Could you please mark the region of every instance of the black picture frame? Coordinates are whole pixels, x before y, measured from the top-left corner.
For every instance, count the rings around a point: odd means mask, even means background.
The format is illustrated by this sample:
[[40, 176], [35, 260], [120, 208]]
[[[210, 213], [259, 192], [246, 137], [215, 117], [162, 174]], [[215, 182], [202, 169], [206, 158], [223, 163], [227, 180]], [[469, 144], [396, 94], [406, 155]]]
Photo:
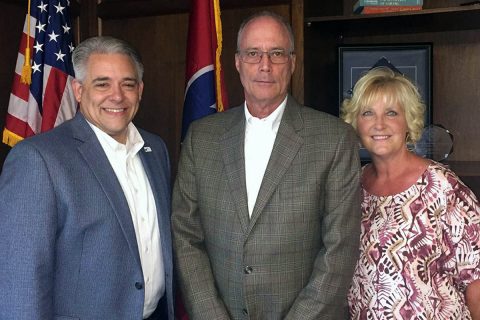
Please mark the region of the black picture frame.
[[[344, 99], [350, 97], [354, 85], [363, 74], [375, 66], [387, 66], [403, 74], [416, 84], [426, 106], [425, 121], [426, 126], [432, 124], [432, 43], [413, 43], [415, 44], [361, 45], [343, 45], [338, 47], [339, 75], [339, 107]], [[368, 161], [370, 157], [365, 150], [360, 150], [361, 161]]]

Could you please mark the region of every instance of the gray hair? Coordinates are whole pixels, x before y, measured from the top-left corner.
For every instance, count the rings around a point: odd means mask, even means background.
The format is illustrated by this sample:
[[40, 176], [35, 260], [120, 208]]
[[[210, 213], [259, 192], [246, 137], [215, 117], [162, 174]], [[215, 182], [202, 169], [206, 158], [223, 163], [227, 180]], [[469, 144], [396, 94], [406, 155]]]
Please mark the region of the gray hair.
[[136, 71], [139, 82], [142, 81], [144, 69], [139, 53], [128, 43], [122, 40], [108, 36], [98, 36], [89, 38], [80, 43], [75, 49], [72, 54], [72, 61], [76, 79], [82, 82], [85, 80], [88, 60], [92, 54], [122, 54], [128, 56], [132, 61]]
[[248, 17], [242, 22], [238, 31], [237, 38], [237, 51], [241, 50], [240, 49], [240, 43], [243, 32], [246, 26], [252, 21], [258, 18], [265, 17], [269, 17], [273, 19], [283, 26], [286, 29], [291, 46], [289, 51], [294, 54], [295, 46], [294, 37], [292, 28], [283, 16], [270, 11], [260, 11]]

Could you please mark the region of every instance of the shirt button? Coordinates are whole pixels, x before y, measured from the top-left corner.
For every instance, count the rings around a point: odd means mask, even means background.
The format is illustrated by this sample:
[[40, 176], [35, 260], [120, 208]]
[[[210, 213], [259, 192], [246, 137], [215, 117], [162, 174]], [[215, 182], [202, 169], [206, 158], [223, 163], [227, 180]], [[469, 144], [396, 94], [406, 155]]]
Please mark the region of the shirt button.
[[246, 266], [244, 269], [244, 273], [247, 274], [251, 274], [253, 272], [253, 268], [250, 266]]
[[141, 282], [136, 282], [135, 284], [135, 288], [139, 290], [143, 289], [143, 286]]

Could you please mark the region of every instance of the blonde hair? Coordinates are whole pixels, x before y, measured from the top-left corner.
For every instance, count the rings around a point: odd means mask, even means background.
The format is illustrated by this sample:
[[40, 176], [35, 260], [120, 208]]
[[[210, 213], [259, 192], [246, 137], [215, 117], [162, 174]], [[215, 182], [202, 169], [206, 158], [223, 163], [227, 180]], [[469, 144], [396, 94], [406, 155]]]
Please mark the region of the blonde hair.
[[407, 78], [401, 74], [395, 72], [389, 68], [385, 67], [377, 67], [369, 71], [358, 80], [353, 89], [353, 93], [352, 97], [343, 101], [341, 108], [341, 118], [352, 126], [357, 130], [357, 117], [361, 111], [382, 97], [386, 97], [389, 104], [397, 104], [404, 109], [408, 131], [407, 138], [407, 143], [415, 143], [420, 139], [424, 126], [425, 105], [422, 100], [417, 87]]

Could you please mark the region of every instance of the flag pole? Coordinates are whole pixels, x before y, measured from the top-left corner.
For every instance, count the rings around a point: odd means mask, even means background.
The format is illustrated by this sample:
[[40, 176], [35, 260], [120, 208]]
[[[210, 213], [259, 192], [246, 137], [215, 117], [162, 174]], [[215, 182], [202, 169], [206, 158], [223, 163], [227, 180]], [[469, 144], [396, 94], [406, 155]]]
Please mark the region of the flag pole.
[[217, 111], [220, 112], [224, 111], [223, 101], [222, 96], [221, 58], [222, 48], [222, 40], [223, 42], [222, 33], [222, 26], [220, 16], [220, 9], [219, 0], [213, 0], [214, 7], [215, 27], [217, 42], [216, 54], [215, 69], [216, 77], [215, 75], [216, 85], [215, 83], [216, 89], [216, 95]]
[[30, 85], [31, 83], [31, 64], [30, 59], [31, 61], [30, 46], [30, 31], [31, 9], [31, 0], [28, 0], [27, 19], [27, 31], [26, 46], [25, 50], [24, 63], [22, 69], [20, 81], [25, 84]]

